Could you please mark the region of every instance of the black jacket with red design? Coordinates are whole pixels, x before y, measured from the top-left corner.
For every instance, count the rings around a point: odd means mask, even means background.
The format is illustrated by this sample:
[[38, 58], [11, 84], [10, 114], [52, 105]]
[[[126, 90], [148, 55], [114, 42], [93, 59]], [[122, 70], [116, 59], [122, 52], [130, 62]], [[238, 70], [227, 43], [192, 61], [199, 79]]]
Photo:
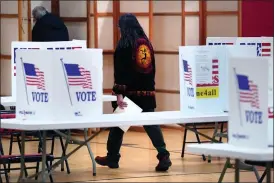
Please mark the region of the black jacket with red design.
[[[155, 89], [155, 61], [154, 52], [153, 48], [151, 44], [148, 40], [140, 37], [137, 41], [135, 49], [130, 47], [117, 49], [114, 54], [114, 79], [113, 94], [121, 94], [124, 96], [126, 96], [140, 107], [143, 109], [152, 109], [156, 108]], [[111, 104], [115, 109], [117, 106], [116, 101]]]

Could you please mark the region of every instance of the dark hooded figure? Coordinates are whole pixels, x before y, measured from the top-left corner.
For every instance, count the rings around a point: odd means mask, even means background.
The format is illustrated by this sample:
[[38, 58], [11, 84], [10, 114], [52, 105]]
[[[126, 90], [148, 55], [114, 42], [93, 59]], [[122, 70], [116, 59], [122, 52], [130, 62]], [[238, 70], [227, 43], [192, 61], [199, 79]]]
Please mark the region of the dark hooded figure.
[[[113, 95], [117, 95], [117, 101], [112, 103], [113, 108], [119, 107], [122, 108], [127, 107], [127, 103], [122, 100], [126, 96], [146, 112], [154, 112], [156, 107], [155, 88], [155, 60], [153, 47], [135, 16], [131, 14], [125, 14], [120, 17], [118, 26], [120, 30], [121, 36], [116, 48], [114, 55], [114, 78], [115, 82], [113, 88]], [[110, 129], [107, 145], [107, 156], [103, 157], [96, 157], [96, 161], [99, 165], [106, 166], [110, 168], [119, 168], [120, 150], [124, 133], [120, 128], [116, 127]], [[170, 155], [166, 148], [166, 146], [160, 126], [156, 125], [147, 125], [149, 126], [144, 126], [144, 128], [158, 152], [157, 156], [159, 163], [156, 167], [156, 171], [167, 171], [172, 164], [170, 160]]]
[[41, 6], [38, 6], [33, 9], [32, 13], [34, 20], [35, 24], [32, 31], [32, 41], [35, 42], [43, 42], [62, 41], [69, 41], [69, 36], [67, 28], [62, 20], [58, 17], [48, 12], [45, 8]]

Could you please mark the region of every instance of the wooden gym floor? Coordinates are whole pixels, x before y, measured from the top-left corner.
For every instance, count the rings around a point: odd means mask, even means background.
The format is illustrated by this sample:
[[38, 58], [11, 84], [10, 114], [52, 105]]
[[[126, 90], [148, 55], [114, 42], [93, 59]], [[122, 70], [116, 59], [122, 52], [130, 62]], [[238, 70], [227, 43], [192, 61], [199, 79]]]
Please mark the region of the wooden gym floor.
[[[81, 148], [77, 153], [70, 157], [69, 162], [71, 170], [71, 174], [67, 175], [66, 171], [61, 172], [59, 167], [56, 169], [53, 176], [55, 182], [90, 182], [94, 181], [105, 182], [217, 182], [226, 159], [212, 158], [212, 163], [208, 163], [203, 161], [201, 156], [189, 154], [186, 153], [185, 157], [181, 159], [181, 153], [183, 134], [183, 130], [169, 129], [164, 129], [163, 131], [167, 147], [171, 154], [171, 158], [173, 165], [169, 171], [164, 173], [157, 173], [153, 170], [157, 164], [156, 153], [146, 133], [142, 132], [136, 132], [130, 131], [125, 134], [123, 145], [121, 149], [121, 153], [122, 157], [120, 163], [120, 169], [112, 170], [105, 167], [97, 166], [97, 176], [93, 178], [92, 171], [92, 164], [86, 147]], [[107, 131], [99, 135], [99, 136], [92, 140], [91, 146], [95, 156], [101, 156], [106, 154], [106, 143], [108, 135]], [[240, 175], [240, 180], [243, 182], [256, 182], [256, 178], [253, 172], [242, 171]], [[26, 142], [26, 153], [37, 153], [37, 142]], [[234, 169], [228, 169], [223, 182], [234, 182]], [[61, 151], [59, 140], [57, 138], [55, 145], [55, 154], [60, 155]], [[10, 174], [11, 182], [16, 181], [19, 174], [19, 171], [15, 171]], [[8, 152], [9, 139], [3, 139], [3, 142], [5, 153]], [[195, 139], [195, 137], [192, 132], [188, 132], [188, 141]], [[13, 153], [18, 153], [18, 146], [14, 142]], [[69, 145], [69, 151], [74, 148], [74, 145]], [[211, 130], [205, 130], [206, 133], [212, 134]], [[50, 149], [50, 141], [46, 146]], [[264, 172], [263, 171], [259, 171], [260, 175]], [[31, 173], [32, 169], [27, 171]]]

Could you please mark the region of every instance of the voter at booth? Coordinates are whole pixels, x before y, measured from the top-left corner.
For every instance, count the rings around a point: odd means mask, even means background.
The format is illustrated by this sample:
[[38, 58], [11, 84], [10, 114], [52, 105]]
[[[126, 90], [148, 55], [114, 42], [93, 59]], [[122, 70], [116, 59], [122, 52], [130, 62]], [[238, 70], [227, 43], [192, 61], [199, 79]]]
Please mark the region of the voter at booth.
[[58, 17], [54, 15], [47, 11], [44, 7], [40, 6], [38, 6], [33, 9], [32, 13], [35, 24], [32, 31], [32, 41], [39, 42], [61, 41], [69, 41], [69, 35], [68, 30], [66, 26], [62, 20]]
[[[123, 97], [126, 96], [146, 112], [152, 112], [156, 109], [155, 86], [155, 61], [153, 48], [143, 29], [134, 15], [130, 14], [125, 14], [120, 17], [118, 25], [120, 30], [121, 36], [114, 54], [114, 73], [115, 83], [113, 87], [113, 94], [117, 96], [117, 101], [112, 103], [114, 110], [118, 107], [122, 108], [127, 107], [127, 103], [123, 101]], [[115, 127], [110, 129], [107, 145], [108, 154], [104, 157], [96, 157], [96, 162], [103, 166], [107, 166], [110, 168], [119, 168], [119, 163], [120, 155], [119, 153], [124, 133], [120, 128]], [[147, 125], [149, 126], [144, 126], [144, 128], [158, 152], [157, 158], [159, 159], [159, 163], [156, 167], [156, 171], [167, 171], [172, 164], [169, 157], [170, 155], [166, 148], [166, 146], [161, 129], [159, 125]]]

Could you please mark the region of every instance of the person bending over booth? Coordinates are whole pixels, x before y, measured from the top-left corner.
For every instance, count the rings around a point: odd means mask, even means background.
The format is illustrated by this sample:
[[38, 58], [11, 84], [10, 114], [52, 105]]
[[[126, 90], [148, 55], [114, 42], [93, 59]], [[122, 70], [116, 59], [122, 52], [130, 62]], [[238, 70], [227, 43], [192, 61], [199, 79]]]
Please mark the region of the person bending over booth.
[[45, 8], [41, 6], [38, 6], [33, 9], [32, 13], [35, 24], [32, 31], [32, 41], [35, 42], [42, 42], [63, 41], [69, 41], [69, 35], [68, 30], [66, 26], [62, 20], [58, 17], [48, 12]]
[[[154, 112], [156, 107], [155, 88], [155, 60], [153, 48], [143, 29], [134, 15], [130, 14], [125, 14], [120, 17], [118, 26], [120, 30], [121, 36], [116, 48], [114, 55], [114, 77], [115, 83], [113, 87], [113, 94], [117, 96], [117, 101], [111, 103], [114, 110], [118, 107], [122, 108], [127, 107], [127, 103], [122, 100], [126, 96], [146, 112]], [[96, 161], [99, 165], [106, 166], [110, 168], [119, 168], [120, 153], [119, 153], [122, 143], [124, 132], [118, 127], [110, 129], [107, 145], [107, 156], [103, 157], [96, 157]], [[170, 160], [170, 153], [167, 151], [160, 125], [147, 125], [149, 126], [144, 126], [144, 128], [158, 152], [157, 159], [158, 157], [159, 162], [155, 169], [158, 171], [167, 171], [172, 164]]]

